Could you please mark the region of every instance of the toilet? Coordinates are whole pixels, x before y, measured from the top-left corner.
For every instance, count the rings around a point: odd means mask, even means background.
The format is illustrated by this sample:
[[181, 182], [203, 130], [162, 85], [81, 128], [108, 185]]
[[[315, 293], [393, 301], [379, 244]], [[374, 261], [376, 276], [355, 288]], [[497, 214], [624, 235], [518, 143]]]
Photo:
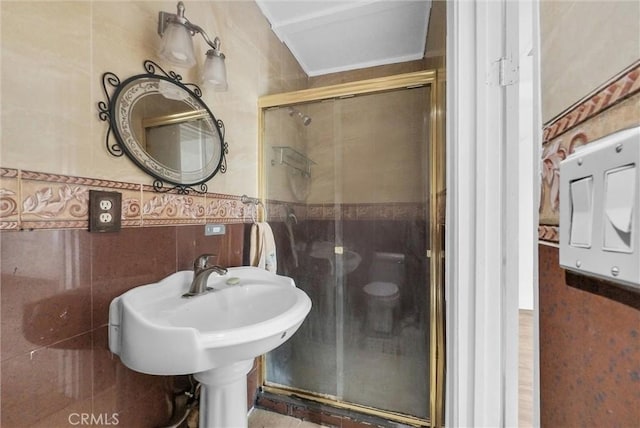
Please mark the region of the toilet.
[[393, 332], [395, 313], [400, 301], [400, 289], [403, 285], [405, 274], [404, 254], [382, 252], [376, 252], [371, 265], [369, 283], [362, 287], [367, 299], [366, 322], [366, 326], [369, 331], [373, 333], [391, 334]]

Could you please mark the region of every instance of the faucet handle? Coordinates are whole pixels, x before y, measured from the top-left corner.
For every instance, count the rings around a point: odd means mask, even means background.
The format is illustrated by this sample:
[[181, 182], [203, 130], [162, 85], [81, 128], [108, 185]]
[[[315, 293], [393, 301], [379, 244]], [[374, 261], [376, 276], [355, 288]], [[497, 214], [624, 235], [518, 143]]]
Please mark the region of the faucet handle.
[[202, 254], [195, 259], [194, 264], [194, 271], [196, 271], [200, 269], [203, 269], [209, 266], [214, 264], [214, 260], [217, 259], [218, 255], [214, 254]]

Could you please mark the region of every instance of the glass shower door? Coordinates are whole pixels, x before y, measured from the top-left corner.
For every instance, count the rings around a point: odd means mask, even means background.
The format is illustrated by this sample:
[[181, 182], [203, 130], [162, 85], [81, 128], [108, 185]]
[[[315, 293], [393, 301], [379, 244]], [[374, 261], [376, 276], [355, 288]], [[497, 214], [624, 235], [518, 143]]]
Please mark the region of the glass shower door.
[[[266, 384], [334, 399], [358, 409], [374, 408], [425, 420], [429, 419], [430, 319], [430, 275], [427, 251], [429, 245], [430, 157], [432, 135], [431, 86], [416, 87], [306, 103], [266, 110], [264, 121], [264, 194], [268, 202], [269, 220], [277, 240], [279, 273], [290, 277], [311, 297], [313, 307], [307, 319], [292, 339], [266, 356]], [[288, 162], [283, 161], [282, 151], [285, 146], [291, 155]]]
[[[266, 379], [271, 384], [331, 396], [337, 396], [338, 358], [337, 338], [339, 331], [340, 310], [337, 304], [336, 263], [334, 251], [335, 227], [333, 196], [336, 192], [334, 164], [334, 101], [322, 103], [283, 107], [265, 111], [264, 175], [269, 222], [274, 232], [278, 255], [278, 273], [294, 278], [297, 286], [306, 292], [312, 300], [312, 308], [305, 321], [293, 337], [266, 357]], [[319, 173], [316, 169], [317, 165], [330, 166]], [[310, 147], [321, 141], [311, 155]]]
[[428, 418], [429, 374], [429, 261], [426, 257], [428, 244], [429, 148], [430, 91], [428, 87], [392, 91], [340, 100], [341, 137], [338, 181], [341, 211], [339, 226], [342, 250], [339, 286], [343, 297], [336, 305], [342, 309], [340, 344], [342, 358], [341, 371], [338, 381], [340, 398], [346, 401], [421, 418]]

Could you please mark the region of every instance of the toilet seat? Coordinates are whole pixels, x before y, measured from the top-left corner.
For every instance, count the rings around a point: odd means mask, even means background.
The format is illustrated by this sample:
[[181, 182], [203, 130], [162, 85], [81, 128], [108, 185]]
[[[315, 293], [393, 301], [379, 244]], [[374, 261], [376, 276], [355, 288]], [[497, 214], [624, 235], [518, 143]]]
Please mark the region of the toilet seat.
[[372, 282], [364, 286], [363, 289], [366, 294], [376, 297], [381, 298], [394, 298], [399, 292], [399, 287], [395, 284], [390, 282], [386, 282], [376, 281], [377, 282]]

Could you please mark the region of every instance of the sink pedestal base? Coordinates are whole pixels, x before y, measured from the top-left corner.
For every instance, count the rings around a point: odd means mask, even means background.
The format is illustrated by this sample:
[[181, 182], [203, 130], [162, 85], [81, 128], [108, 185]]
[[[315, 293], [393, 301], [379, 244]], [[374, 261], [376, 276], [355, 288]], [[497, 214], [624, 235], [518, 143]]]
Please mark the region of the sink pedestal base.
[[207, 371], [194, 374], [195, 379], [201, 382], [199, 418], [199, 428], [247, 428], [247, 387], [246, 376], [253, 366], [253, 359], [235, 363], [231, 365], [212, 369]]

